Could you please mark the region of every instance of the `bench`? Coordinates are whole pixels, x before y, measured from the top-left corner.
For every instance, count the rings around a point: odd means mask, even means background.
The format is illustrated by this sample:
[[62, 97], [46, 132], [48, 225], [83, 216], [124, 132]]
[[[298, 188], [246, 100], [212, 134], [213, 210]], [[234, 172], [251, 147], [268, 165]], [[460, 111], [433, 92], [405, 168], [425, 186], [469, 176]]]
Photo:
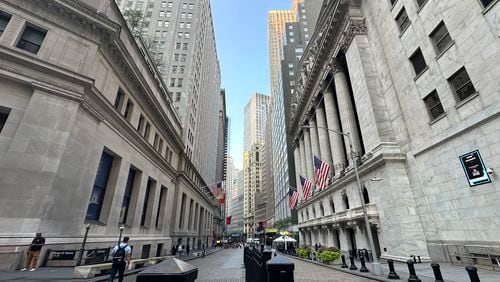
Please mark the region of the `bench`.
[[[75, 279], [85, 279], [92, 278], [98, 275], [103, 274], [104, 271], [109, 271], [112, 267], [112, 263], [102, 263], [100, 264], [86, 265], [82, 266], [78, 266], [74, 268], [73, 277]], [[146, 266], [153, 265], [157, 263], [166, 259], [168, 257], [164, 256], [165, 257], [155, 257], [144, 259], [134, 259], [130, 261], [129, 270], [140, 268]]]

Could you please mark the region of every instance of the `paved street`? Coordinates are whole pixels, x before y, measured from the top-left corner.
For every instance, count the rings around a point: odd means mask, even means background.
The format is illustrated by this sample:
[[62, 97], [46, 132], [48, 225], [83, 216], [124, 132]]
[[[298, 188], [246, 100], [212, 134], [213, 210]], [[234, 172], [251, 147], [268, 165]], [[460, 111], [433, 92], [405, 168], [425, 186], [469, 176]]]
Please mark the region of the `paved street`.
[[317, 265], [299, 260], [288, 257], [295, 265], [294, 277], [296, 282], [317, 281], [329, 281], [333, 282], [342, 281], [342, 282], [347, 281], [351, 282], [374, 281], [372, 280], [352, 275], [342, 272]]

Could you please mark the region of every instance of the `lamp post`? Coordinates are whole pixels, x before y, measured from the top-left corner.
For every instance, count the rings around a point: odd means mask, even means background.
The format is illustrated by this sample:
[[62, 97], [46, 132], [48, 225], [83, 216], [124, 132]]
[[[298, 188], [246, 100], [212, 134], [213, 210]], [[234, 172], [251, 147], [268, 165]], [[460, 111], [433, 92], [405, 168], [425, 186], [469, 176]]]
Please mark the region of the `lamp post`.
[[119, 227], [120, 231], [118, 241], [118, 246], [120, 246], [122, 235], [123, 229], [124, 231], [124, 226], [121, 226]]
[[88, 235], [88, 233], [90, 228], [90, 224], [87, 224], [85, 228], [86, 229], [83, 240], [78, 257], [76, 264], [76, 266], [80, 266], [83, 257], [83, 253], [85, 249], [86, 242]]
[[[370, 246], [371, 251], [373, 255], [372, 269], [372, 273], [376, 275], [382, 274], [380, 263], [377, 257], [373, 238], [365, 204], [363, 198], [362, 184], [361, 183], [358, 171], [357, 162], [357, 152], [354, 151], [350, 134], [335, 130], [325, 127], [314, 127], [317, 128], [321, 128], [341, 135], [347, 137], [348, 143], [349, 143], [350, 153], [355, 174], [358, 188], [358, 191], [361, 203], [364, 219], [366, 230], [367, 235]], [[302, 128], [313, 128], [310, 126], [302, 126]]]

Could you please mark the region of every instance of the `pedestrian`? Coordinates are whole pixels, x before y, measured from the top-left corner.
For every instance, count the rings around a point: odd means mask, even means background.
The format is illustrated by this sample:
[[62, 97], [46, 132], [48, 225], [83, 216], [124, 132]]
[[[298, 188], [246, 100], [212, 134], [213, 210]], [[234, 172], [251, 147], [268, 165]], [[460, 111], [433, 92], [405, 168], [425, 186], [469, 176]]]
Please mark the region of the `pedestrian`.
[[181, 257], [182, 255], [183, 248], [181, 244], [179, 244], [178, 248], [177, 252], [178, 250], [178, 256]]
[[202, 250], [202, 258], [204, 258], [206, 253], [205, 246], [206, 245], [203, 245]]
[[316, 242], [315, 246], [315, 250], [317, 253], [318, 249], [318, 244]]
[[130, 246], [128, 246], [129, 237], [124, 237], [121, 243], [115, 246], [112, 251], [112, 270], [110, 275], [109, 282], [113, 282], [114, 278], [118, 271], [119, 277], [117, 281], [122, 282], [123, 280], [125, 269], [130, 265], [131, 253], [132, 251]]
[[320, 244], [319, 242], [318, 247], [320, 250], [322, 246], [321, 247], [321, 243]]
[[190, 246], [188, 243], [186, 247], [186, 253], [188, 257], [189, 255], [190, 250]]
[[46, 238], [42, 237], [42, 233], [37, 233], [32, 241], [27, 253], [27, 257], [26, 266], [25, 268], [21, 269], [21, 271], [25, 271], [29, 269], [29, 271], [35, 271], [37, 267], [38, 261], [41, 251], [42, 248], [45, 243], [45, 239]]
[[172, 246], [171, 255], [174, 256], [176, 255], [177, 247], [178, 246], [174, 245]]

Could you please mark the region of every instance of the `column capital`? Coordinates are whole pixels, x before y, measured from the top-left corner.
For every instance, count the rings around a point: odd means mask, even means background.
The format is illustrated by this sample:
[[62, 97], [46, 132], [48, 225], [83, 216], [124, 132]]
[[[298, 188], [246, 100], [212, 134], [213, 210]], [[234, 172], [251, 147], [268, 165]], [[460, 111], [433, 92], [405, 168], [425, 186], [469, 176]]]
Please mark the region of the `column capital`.
[[340, 41], [340, 49], [345, 53], [349, 47], [355, 35], [366, 35], [367, 33], [367, 27], [365, 21], [365, 19], [361, 17], [349, 17], [346, 23], [342, 38]]

